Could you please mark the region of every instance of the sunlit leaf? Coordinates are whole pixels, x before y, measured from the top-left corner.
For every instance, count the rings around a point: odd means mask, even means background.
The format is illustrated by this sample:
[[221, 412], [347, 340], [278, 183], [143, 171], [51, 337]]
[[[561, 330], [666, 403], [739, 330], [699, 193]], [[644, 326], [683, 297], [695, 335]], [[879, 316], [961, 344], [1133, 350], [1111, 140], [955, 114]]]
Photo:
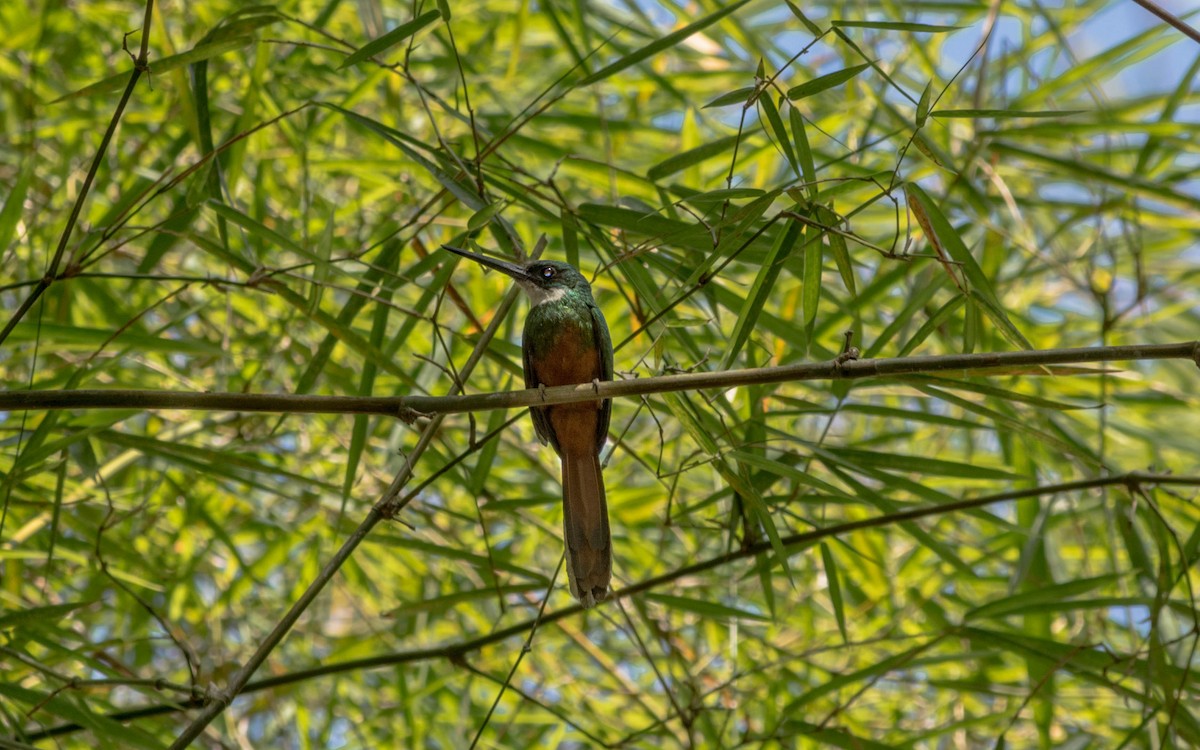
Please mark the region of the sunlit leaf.
[[441, 17], [440, 10], [433, 9], [427, 11], [419, 16], [399, 25], [386, 33], [372, 40], [347, 57], [338, 68], [344, 69], [375, 56], [380, 55], [411, 37], [419, 31]]

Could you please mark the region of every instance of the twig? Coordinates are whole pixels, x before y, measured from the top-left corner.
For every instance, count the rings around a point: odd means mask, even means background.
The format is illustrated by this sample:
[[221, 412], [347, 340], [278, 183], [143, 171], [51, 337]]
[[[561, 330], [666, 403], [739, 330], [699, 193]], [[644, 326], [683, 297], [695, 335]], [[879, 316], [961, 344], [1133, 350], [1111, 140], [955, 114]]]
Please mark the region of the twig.
[[1150, 0], [1133, 0], [1139, 5], [1165, 22], [1178, 30], [1200, 44], [1200, 32], [1169, 12]]
[[[57, 390], [0, 392], [0, 411], [121, 408], [290, 413], [402, 415], [414, 413], [440, 415], [601, 400], [687, 390], [714, 389], [797, 381], [896, 377], [952, 371], [975, 375], [1002, 371], [1042, 376], [1053, 372], [1039, 369], [1049, 365], [1148, 360], [1187, 359], [1200, 363], [1200, 340], [1167, 344], [1130, 345], [871, 359], [842, 361], [838, 358], [823, 362], [723, 371], [677, 374], [628, 380], [524, 390], [465, 395], [382, 397], [341, 397], [287, 394], [206, 393], [142, 390]], [[1070, 374], [1095, 374], [1093, 370], [1080, 370]], [[497, 313], [492, 324], [504, 317]]]
[[[413, 474], [413, 467], [438, 432], [445, 415], [438, 415], [426, 425], [416, 445], [386, 491], [351, 535], [262, 642], [243, 666], [234, 672], [225, 688], [210, 691], [202, 710], [187, 726], [171, 746], [171, 750], [183, 750], [244, 690], [250, 678], [282, 640], [327, 584], [359, 545], [381, 520], [393, 518], [409, 501], [400, 497], [400, 491]], [[481, 336], [461, 371], [465, 379], [482, 357], [516, 298], [517, 290], [511, 288], [501, 302], [491, 323]]]
[[0, 345], [4, 342], [15, 327], [55, 279], [74, 227], [126, 106], [143, 72], [149, 72], [148, 55], [148, 43], [152, 18], [153, 0], [147, 0], [145, 9], [140, 51], [134, 62], [134, 69], [106, 130], [61, 234], [57, 247], [45, 274], [0, 331]]
[[544, 614], [546, 606], [552, 594], [565, 560], [565, 553], [560, 559], [559, 564], [546, 590], [537, 614], [531, 625], [528, 636], [486, 715], [478, 729], [470, 746], [472, 749], [476, 747], [495, 710], [512, 680], [524, 656], [532, 650], [532, 644], [534, 636]]
[[[1200, 487], [1200, 476], [1182, 476], [1134, 472], [1011, 491], [877, 516], [781, 537], [781, 545], [789, 555], [797, 554], [824, 539], [841, 536], [869, 528], [878, 528], [946, 514], [981, 508], [998, 503], [1115, 486], [1124, 486], [1134, 490], [1145, 485], [1171, 485]], [[241, 694], [268, 690], [334, 674], [442, 659], [457, 660], [468, 654], [518, 635], [527, 634], [535, 621], [531, 619], [472, 639], [456, 643], [340, 662], [275, 676], [244, 685]], [[652, 577], [613, 592], [604, 604], [659, 588], [667, 584], [739, 561], [773, 551], [771, 541], [764, 541]], [[107, 718], [121, 722], [173, 713], [202, 704], [198, 700], [186, 703], [150, 706], [111, 714]], [[26, 734], [27, 741], [32, 742], [81, 730], [77, 724], [66, 724]], [[539, 616], [542, 626], [573, 616], [583, 611], [579, 603]]]

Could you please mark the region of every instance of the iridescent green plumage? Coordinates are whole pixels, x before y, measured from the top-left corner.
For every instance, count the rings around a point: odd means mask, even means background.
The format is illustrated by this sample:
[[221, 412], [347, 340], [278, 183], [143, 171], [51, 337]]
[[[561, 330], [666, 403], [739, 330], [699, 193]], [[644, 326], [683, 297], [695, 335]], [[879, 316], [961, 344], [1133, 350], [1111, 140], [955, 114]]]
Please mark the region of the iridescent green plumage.
[[[575, 274], [583, 286], [569, 289], [561, 299], [549, 300], [533, 306], [526, 319], [523, 336], [523, 351], [525, 382], [527, 388], [536, 388], [539, 384], [532, 371], [532, 361], [552, 356], [562, 345], [555, 345], [563, 336], [572, 335], [579, 337], [579, 346], [592, 346], [599, 353], [601, 365], [599, 380], [611, 380], [613, 373], [612, 341], [605, 319], [593, 299], [590, 287], [579, 272], [565, 263], [556, 263], [561, 275]], [[561, 454], [553, 433], [548, 424], [545, 409], [535, 408], [531, 410], [537, 434], [542, 441], [551, 445]], [[597, 453], [606, 442], [611, 410], [611, 401], [601, 401], [596, 446]]]
[[[541, 260], [518, 265], [444, 246], [448, 250], [512, 276], [534, 303], [524, 323], [523, 357], [526, 388], [535, 388], [611, 380], [613, 372], [613, 351], [610, 333], [585, 278], [569, 264]], [[607, 597], [611, 574], [611, 539], [604, 486], [598, 456], [606, 440], [611, 411], [610, 400], [530, 408], [538, 438], [553, 447], [562, 460], [564, 499], [564, 533], [570, 589], [586, 608]]]

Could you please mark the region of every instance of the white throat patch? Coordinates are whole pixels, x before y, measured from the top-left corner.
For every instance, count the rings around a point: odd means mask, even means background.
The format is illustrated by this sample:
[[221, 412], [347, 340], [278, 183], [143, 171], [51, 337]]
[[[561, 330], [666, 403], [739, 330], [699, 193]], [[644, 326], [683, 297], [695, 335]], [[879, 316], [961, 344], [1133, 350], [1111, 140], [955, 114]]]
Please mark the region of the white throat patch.
[[556, 302], [566, 296], [567, 290], [561, 287], [547, 290], [540, 287], [532, 283], [522, 283], [521, 285], [525, 292], [529, 295], [533, 306], [538, 306], [550, 302]]

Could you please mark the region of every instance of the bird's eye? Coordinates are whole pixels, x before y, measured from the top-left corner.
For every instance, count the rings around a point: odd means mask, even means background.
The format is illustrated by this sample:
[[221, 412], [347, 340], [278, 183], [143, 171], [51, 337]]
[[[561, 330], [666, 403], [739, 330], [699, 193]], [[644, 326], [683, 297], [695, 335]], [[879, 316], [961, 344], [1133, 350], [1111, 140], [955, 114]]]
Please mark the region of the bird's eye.
[[556, 273], [556, 271], [553, 267], [547, 266], [542, 268], [541, 275], [546, 279], [550, 279], [554, 277]]

